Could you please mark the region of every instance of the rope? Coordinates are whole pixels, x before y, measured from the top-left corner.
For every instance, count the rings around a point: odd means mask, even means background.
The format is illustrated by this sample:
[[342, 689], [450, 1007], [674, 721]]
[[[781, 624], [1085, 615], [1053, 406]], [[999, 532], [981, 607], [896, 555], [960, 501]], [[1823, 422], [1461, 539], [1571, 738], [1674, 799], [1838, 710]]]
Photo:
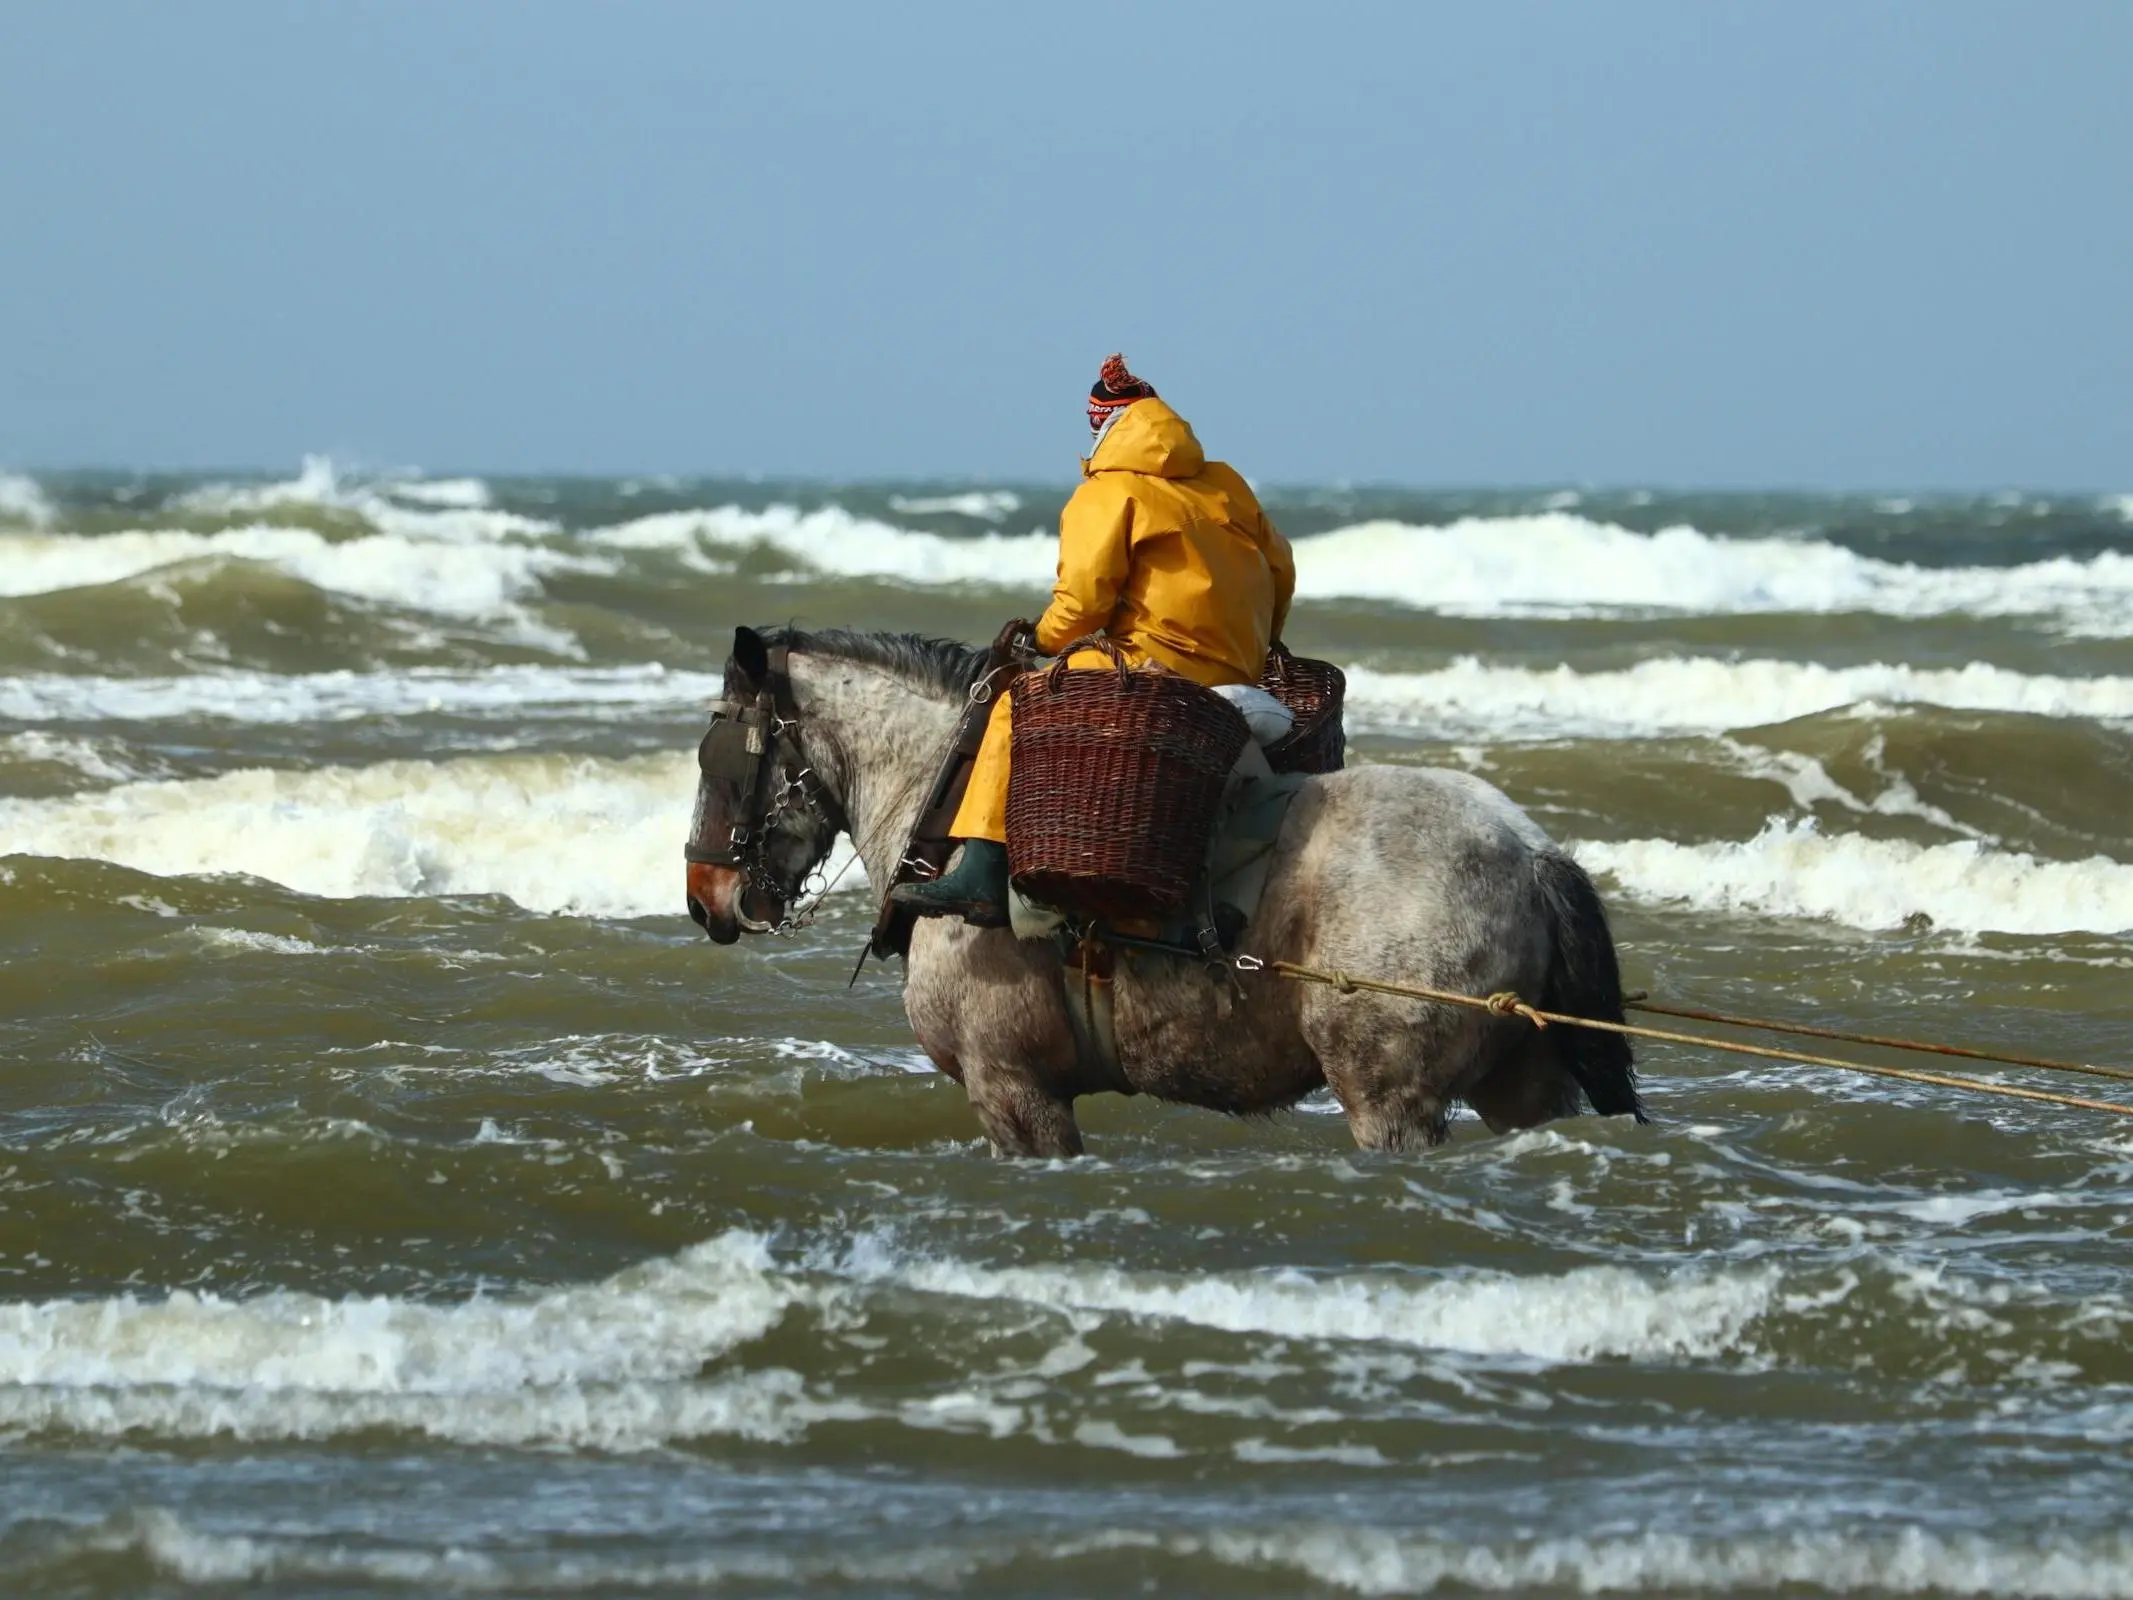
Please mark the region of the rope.
[[1701, 1036], [1539, 1010], [1509, 991], [1483, 996], [1352, 976], [1344, 972], [1309, 968], [1282, 961], [1268, 961], [1263, 968], [1289, 980], [1324, 984], [1343, 994], [1365, 991], [1471, 1007], [1502, 1016], [1517, 1015], [1540, 1027], [1559, 1024], [1779, 1061], [1868, 1074], [1906, 1081], [2133, 1117], [2133, 1106], [1959, 1076], [1789, 1052]]
[[1812, 1025], [1752, 1018], [1649, 1001], [1640, 994], [1624, 996], [1625, 1009], [1775, 1033], [1822, 1038], [1886, 1048], [1936, 1054], [2133, 1082], [2133, 1072], [2120, 1068], [1992, 1052], [1979, 1049], [1839, 1030]]

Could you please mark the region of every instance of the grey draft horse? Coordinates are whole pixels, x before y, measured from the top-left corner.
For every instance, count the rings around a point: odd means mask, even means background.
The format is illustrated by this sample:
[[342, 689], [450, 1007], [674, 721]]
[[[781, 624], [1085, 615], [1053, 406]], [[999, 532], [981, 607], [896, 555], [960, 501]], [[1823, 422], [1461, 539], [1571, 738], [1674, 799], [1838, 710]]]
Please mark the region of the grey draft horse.
[[[1393, 1151], [1442, 1143], [1452, 1102], [1470, 1104], [1493, 1132], [1524, 1128], [1582, 1109], [1642, 1117], [1629, 1045], [1622, 1036], [1561, 1026], [1545, 1029], [1483, 1011], [1249, 975], [1242, 997], [1195, 962], [1150, 952], [1122, 951], [1113, 987], [1119, 1075], [1083, 1066], [1073, 1043], [1056, 944], [937, 918], [918, 922], [906, 957], [905, 1011], [928, 1058], [961, 1085], [996, 1153], [1056, 1159], [1082, 1152], [1074, 1099], [1102, 1091], [1137, 1093], [1235, 1114], [1268, 1114], [1329, 1086], [1361, 1148]], [[1239, 948], [1247, 955], [1479, 995], [1511, 990], [1545, 1009], [1620, 1021], [1618, 962], [1602, 905], [1587, 875], [1500, 791], [1465, 772], [1367, 764], [1309, 780], [1286, 814], [1261, 905]], [[751, 854], [688, 869], [689, 912], [718, 944], [779, 927], [844, 829], [877, 888], [888, 883], [985, 655], [959, 644], [907, 635], [741, 628], [725, 673], [728, 705], [746, 705], [769, 693], [773, 647], [784, 656], [789, 690], [765, 729], [763, 805], [707, 768], [697, 796], [696, 838], [725, 840], [737, 818]]]

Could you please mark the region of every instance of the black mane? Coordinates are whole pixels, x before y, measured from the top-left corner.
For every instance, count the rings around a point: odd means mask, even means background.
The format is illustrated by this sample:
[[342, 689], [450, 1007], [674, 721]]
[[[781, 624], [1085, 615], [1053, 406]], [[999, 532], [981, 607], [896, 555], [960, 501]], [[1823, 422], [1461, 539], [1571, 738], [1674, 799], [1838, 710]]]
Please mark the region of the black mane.
[[760, 631], [766, 645], [879, 667], [944, 696], [965, 697], [983, 670], [987, 652], [955, 641], [909, 633], [871, 632], [835, 628], [814, 630], [786, 627]]

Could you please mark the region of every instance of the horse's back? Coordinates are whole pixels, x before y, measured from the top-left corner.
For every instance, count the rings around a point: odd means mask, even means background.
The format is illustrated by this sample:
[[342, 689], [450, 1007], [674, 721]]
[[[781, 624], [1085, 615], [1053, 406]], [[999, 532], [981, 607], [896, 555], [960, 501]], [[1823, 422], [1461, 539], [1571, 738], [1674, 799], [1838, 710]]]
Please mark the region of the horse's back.
[[[1288, 872], [1277, 870], [1276, 879], [1286, 891], [1322, 902], [1312, 921], [1324, 927], [1352, 918], [1381, 927], [1433, 907], [1440, 915], [1512, 901], [1523, 911], [1533, 903], [1533, 858], [1556, 849], [1546, 833], [1510, 798], [1478, 776], [1455, 770], [1378, 764], [1317, 776], [1301, 790], [1277, 846]], [[1334, 906], [1345, 908], [1348, 917], [1325, 915]]]

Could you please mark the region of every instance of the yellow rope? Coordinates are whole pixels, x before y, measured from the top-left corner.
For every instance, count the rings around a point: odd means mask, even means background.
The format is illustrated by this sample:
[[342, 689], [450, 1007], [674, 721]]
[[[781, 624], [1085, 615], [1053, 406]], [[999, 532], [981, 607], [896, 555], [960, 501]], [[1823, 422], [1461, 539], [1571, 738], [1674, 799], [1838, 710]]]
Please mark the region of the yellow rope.
[[1640, 991], [1623, 996], [1625, 1009], [1759, 1031], [1835, 1040], [1884, 1048], [2006, 1064], [2133, 1083], [2133, 1071], [2088, 1063], [2073, 1062], [1836, 1029], [1811, 1024], [1746, 1017], [1702, 1009], [1658, 1003]]
[[1503, 991], [1486, 997], [1352, 976], [1342, 971], [1325, 971], [1281, 961], [1265, 962], [1265, 969], [1290, 980], [1327, 984], [1344, 995], [1365, 991], [1476, 1008], [1501, 1016], [1519, 1015], [1539, 1028], [1561, 1024], [1657, 1041], [1687, 1045], [1784, 1062], [1851, 1071], [1907, 1081], [2133, 1117], [2133, 1106], [1958, 1076], [1785, 1051], [1676, 1032], [1545, 1011], [1528, 1005], [1513, 992]]

